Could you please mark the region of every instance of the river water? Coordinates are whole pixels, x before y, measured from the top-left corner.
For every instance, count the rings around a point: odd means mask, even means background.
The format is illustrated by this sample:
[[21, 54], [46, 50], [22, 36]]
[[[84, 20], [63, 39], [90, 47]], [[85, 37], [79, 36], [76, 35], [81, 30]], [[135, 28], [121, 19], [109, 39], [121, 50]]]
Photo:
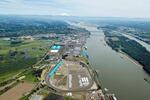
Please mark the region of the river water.
[[86, 26], [80, 25], [80, 27], [84, 27], [85, 28], [91, 32], [91, 36], [87, 39], [86, 45], [88, 49], [89, 59], [90, 63], [98, 73], [99, 76], [99, 80], [102, 86], [102, 88], [108, 88], [110, 92], [114, 93], [119, 100], [150, 100], [150, 84], [145, 81], [144, 82], [144, 78], [149, 78], [149, 75], [143, 71], [142, 67], [137, 64], [133, 63], [133, 61], [124, 55], [116, 52], [109, 47], [104, 40], [104, 34], [102, 30], [98, 30], [95, 26], [90, 26], [92, 25]]

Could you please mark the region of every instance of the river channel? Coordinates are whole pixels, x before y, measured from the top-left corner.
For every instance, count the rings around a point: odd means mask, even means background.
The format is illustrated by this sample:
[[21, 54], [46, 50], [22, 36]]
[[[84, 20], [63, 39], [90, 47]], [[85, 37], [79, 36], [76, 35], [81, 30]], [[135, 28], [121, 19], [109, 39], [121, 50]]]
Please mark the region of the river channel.
[[111, 92], [114, 93], [119, 100], [150, 100], [150, 84], [145, 81], [144, 78], [149, 78], [149, 75], [145, 72], [144, 71], [140, 65], [134, 63], [131, 59], [124, 55], [116, 52], [109, 47], [106, 43], [104, 39], [105, 36], [102, 30], [98, 30], [96, 27], [96, 26], [89, 25], [85, 25], [81, 27], [83, 27], [87, 29], [87, 30], [91, 32], [91, 36], [87, 39], [86, 45], [88, 49], [89, 59], [90, 63], [98, 73], [99, 76], [99, 80], [101, 84], [103, 89], [106, 88], [108, 88], [110, 93]]

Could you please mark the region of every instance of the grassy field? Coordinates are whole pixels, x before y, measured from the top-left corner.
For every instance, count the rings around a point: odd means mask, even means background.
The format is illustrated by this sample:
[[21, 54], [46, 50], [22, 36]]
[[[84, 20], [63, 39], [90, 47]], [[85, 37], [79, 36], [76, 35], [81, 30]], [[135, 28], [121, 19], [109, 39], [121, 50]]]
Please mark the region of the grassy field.
[[31, 69], [30, 69], [24, 73], [22, 74], [25, 75], [25, 79], [24, 80], [28, 82], [33, 83], [38, 82], [38, 80], [34, 73], [34, 71], [32, 67]]
[[[0, 39], [0, 82], [1, 82], [6, 79], [7, 79], [12, 76], [18, 73], [24, 69], [30, 67], [43, 57], [45, 53], [49, 50], [49, 46], [51, 42], [52, 41], [46, 40], [42, 40], [26, 41], [21, 42], [23, 43], [15, 44], [16, 45], [10, 43], [12, 42], [4, 40]], [[30, 76], [26, 77], [30, 80]]]

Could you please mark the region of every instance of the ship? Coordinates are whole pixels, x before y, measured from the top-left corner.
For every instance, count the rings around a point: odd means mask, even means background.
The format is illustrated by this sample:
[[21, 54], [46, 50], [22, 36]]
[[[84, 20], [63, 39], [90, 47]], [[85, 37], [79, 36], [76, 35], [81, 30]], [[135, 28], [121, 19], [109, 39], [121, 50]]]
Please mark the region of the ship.
[[108, 99], [111, 100], [117, 100], [117, 99], [114, 94], [107, 94]]

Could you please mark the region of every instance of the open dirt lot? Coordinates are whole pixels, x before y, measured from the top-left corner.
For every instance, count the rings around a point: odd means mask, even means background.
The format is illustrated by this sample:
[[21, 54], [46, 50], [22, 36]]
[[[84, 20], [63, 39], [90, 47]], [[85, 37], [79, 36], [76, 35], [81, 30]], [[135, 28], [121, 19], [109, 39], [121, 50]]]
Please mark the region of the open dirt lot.
[[19, 100], [19, 98], [21, 98], [23, 94], [29, 91], [31, 91], [34, 86], [34, 84], [26, 82], [22, 83], [20, 83], [16, 86], [9, 90], [5, 93], [0, 96], [0, 100]]

